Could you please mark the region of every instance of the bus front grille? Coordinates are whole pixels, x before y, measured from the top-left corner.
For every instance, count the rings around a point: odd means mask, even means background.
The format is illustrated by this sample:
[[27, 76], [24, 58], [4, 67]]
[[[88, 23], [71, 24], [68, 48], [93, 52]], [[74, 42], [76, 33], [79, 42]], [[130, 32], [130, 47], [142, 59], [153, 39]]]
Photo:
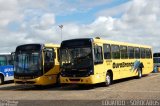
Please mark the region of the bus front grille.
[[76, 82], [80, 81], [80, 79], [68, 79], [72, 82]]

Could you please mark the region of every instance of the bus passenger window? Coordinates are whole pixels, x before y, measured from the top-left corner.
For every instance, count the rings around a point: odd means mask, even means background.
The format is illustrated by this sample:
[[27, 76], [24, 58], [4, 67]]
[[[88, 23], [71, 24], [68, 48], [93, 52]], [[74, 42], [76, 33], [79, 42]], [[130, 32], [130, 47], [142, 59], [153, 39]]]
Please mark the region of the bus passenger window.
[[146, 49], [146, 58], [151, 58], [152, 56], [151, 49]]
[[0, 66], [3, 66], [7, 65], [7, 61], [5, 56], [0, 56]]
[[136, 47], [135, 50], [135, 58], [138, 59], [140, 58], [140, 48]]
[[143, 48], [140, 49], [141, 53], [141, 58], [145, 58], [145, 49]]
[[104, 59], [111, 59], [111, 49], [109, 44], [104, 44], [103, 47], [104, 55]]
[[132, 47], [128, 47], [128, 55], [130, 59], [133, 59], [134, 57], [134, 48]]
[[103, 63], [102, 51], [102, 47], [98, 46], [95, 46], [94, 50], [95, 58], [95, 62], [96, 64], [101, 63]]
[[120, 59], [120, 53], [119, 46], [117, 45], [111, 45], [111, 51], [113, 60], [114, 59]]
[[127, 48], [127, 46], [120, 46], [120, 49], [121, 59], [128, 59]]

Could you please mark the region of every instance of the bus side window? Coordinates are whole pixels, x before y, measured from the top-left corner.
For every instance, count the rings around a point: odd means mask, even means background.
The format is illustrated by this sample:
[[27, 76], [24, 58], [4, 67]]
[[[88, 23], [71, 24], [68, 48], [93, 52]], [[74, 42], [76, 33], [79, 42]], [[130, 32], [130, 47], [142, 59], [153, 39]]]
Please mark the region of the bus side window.
[[50, 48], [45, 48], [45, 53], [44, 51], [45, 57], [45, 61], [48, 62], [53, 62], [55, 57], [56, 57], [54, 51], [54, 49]]
[[111, 59], [111, 49], [109, 44], [104, 44], [103, 47], [104, 55], [104, 59]]
[[140, 48], [136, 47], [135, 50], [135, 58], [138, 59], [140, 58]]
[[127, 48], [127, 46], [120, 46], [120, 49], [121, 59], [128, 59]]
[[145, 54], [145, 49], [144, 48], [140, 48], [141, 54], [141, 58], [145, 58], [146, 57]]
[[146, 51], [146, 58], [152, 58], [152, 56], [151, 49], [147, 48]]
[[134, 48], [129, 46], [128, 49], [128, 53], [129, 59], [134, 59]]
[[6, 56], [0, 56], [0, 66], [4, 66], [7, 65], [7, 61]]
[[100, 46], [95, 46], [94, 50], [95, 60], [95, 64], [103, 63], [102, 49], [102, 47]]
[[44, 71], [46, 72], [50, 70], [50, 69], [54, 67], [54, 62], [55, 64], [54, 60], [56, 56], [55, 55], [54, 49], [52, 48], [45, 48], [44, 51], [44, 64], [45, 62], [44, 67]]
[[115, 59], [120, 59], [120, 52], [119, 45], [111, 45], [112, 58]]

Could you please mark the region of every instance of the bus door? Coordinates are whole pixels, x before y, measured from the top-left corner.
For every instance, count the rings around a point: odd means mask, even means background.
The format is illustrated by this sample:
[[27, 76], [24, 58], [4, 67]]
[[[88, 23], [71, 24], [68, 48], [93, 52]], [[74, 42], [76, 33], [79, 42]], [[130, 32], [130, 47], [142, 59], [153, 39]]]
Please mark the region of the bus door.
[[103, 77], [105, 74], [105, 70], [103, 62], [103, 55], [102, 50], [102, 46], [96, 44], [94, 47], [94, 74], [96, 77], [96, 79], [97, 77], [99, 81], [103, 81]]
[[45, 48], [44, 51], [44, 73], [45, 73], [52, 69], [55, 65], [55, 53], [54, 48]]
[[104, 62], [105, 66], [104, 66], [106, 70], [107, 72], [107, 70], [111, 70], [113, 68], [112, 65], [113, 63], [111, 57], [111, 48], [110, 44], [103, 44], [103, 49], [104, 59], [105, 61]]

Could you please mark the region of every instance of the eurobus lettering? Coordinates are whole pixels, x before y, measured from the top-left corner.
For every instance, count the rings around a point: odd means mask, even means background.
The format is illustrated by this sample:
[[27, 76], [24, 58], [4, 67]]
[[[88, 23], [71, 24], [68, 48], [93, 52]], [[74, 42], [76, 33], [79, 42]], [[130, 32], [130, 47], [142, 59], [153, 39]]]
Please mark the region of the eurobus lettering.
[[134, 65], [134, 63], [133, 62], [129, 63], [121, 62], [123, 63], [113, 63], [113, 68], [119, 68], [130, 67]]

